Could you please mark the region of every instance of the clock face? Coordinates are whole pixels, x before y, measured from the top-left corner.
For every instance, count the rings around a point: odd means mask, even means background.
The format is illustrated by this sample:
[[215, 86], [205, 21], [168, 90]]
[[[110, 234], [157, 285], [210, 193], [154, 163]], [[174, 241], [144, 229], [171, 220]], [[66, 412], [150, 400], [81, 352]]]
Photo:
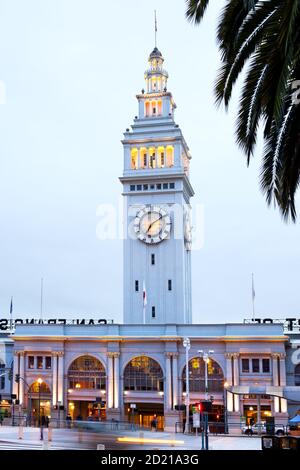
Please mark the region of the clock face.
[[158, 243], [162, 241], [168, 237], [171, 229], [171, 221], [168, 212], [164, 209], [158, 206], [147, 206], [139, 211], [134, 221], [134, 230], [138, 238], [143, 242], [151, 244]]

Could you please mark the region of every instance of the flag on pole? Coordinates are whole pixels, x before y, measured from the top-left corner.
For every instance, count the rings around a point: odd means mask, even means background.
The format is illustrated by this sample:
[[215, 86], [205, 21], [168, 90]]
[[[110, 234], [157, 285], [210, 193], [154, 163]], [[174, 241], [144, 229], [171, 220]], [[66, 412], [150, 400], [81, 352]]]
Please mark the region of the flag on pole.
[[12, 320], [13, 308], [13, 297], [11, 297], [10, 310], [10, 328], [12, 331], [12, 322], [13, 318]]
[[145, 325], [146, 321], [145, 315], [146, 311], [147, 299], [147, 294], [146, 290], [145, 281], [143, 281], [143, 322]]

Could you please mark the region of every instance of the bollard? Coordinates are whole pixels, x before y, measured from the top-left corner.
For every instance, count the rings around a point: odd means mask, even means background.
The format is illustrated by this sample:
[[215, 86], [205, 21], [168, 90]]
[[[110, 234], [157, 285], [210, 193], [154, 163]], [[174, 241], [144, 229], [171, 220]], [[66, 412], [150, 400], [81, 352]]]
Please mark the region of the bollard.
[[97, 444], [97, 450], [105, 450], [105, 445], [101, 444]]
[[52, 428], [49, 424], [48, 431], [48, 441], [51, 442], [52, 440]]
[[[140, 431], [139, 433], [139, 437], [140, 439], [144, 439], [144, 432]], [[140, 445], [144, 445], [144, 442], [141, 442]]]
[[23, 439], [23, 423], [24, 422], [20, 421], [18, 433], [18, 437], [19, 439]]

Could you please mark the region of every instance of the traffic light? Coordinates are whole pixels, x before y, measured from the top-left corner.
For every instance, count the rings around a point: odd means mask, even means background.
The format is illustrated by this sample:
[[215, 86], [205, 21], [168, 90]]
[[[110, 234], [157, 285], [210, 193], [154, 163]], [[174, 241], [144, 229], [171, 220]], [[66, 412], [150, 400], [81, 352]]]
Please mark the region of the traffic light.
[[20, 382], [20, 374], [15, 374], [15, 382], [18, 383]]
[[197, 411], [201, 413], [203, 411], [202, 407], [202, 403], [201, 402], [196, 404]]

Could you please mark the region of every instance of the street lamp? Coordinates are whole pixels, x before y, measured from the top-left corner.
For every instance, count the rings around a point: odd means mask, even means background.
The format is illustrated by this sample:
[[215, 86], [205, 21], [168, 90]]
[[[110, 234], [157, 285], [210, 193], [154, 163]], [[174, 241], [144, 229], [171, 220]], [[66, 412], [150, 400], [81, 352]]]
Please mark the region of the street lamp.
[[187, 434], [189, 433], [189, 412], [190, 402], [189, 381], [189, 357], [190, 343], [190, 339], [186, 336], [183, 341], [183, 345], [185, 349], [186, 359], [186, 395], [185, 399], [186, 407], [186, 421], [184, 433]]
[[38, 426], [42, 425], [41, 424], [40, 408], [41, 398], [41, 385], [43, 382], [44, 381], [40, 378], [39, 377], [37, 381], [38, 383]]
[[225, 430], [224, 428], [225, 434], [228, 434], [228, 422], [227, 405], [227, 390], [229, 386], [229, 384], [226, 380], [224, 383], [224, 418]]
[[203, 359], [205, 364], [205, 400], [208, 400], [208, 368], [209, 356], [214, 353], [214, 350], [210, 350], [207, 352], [202, 350], [198, 350], [198, 352]]

